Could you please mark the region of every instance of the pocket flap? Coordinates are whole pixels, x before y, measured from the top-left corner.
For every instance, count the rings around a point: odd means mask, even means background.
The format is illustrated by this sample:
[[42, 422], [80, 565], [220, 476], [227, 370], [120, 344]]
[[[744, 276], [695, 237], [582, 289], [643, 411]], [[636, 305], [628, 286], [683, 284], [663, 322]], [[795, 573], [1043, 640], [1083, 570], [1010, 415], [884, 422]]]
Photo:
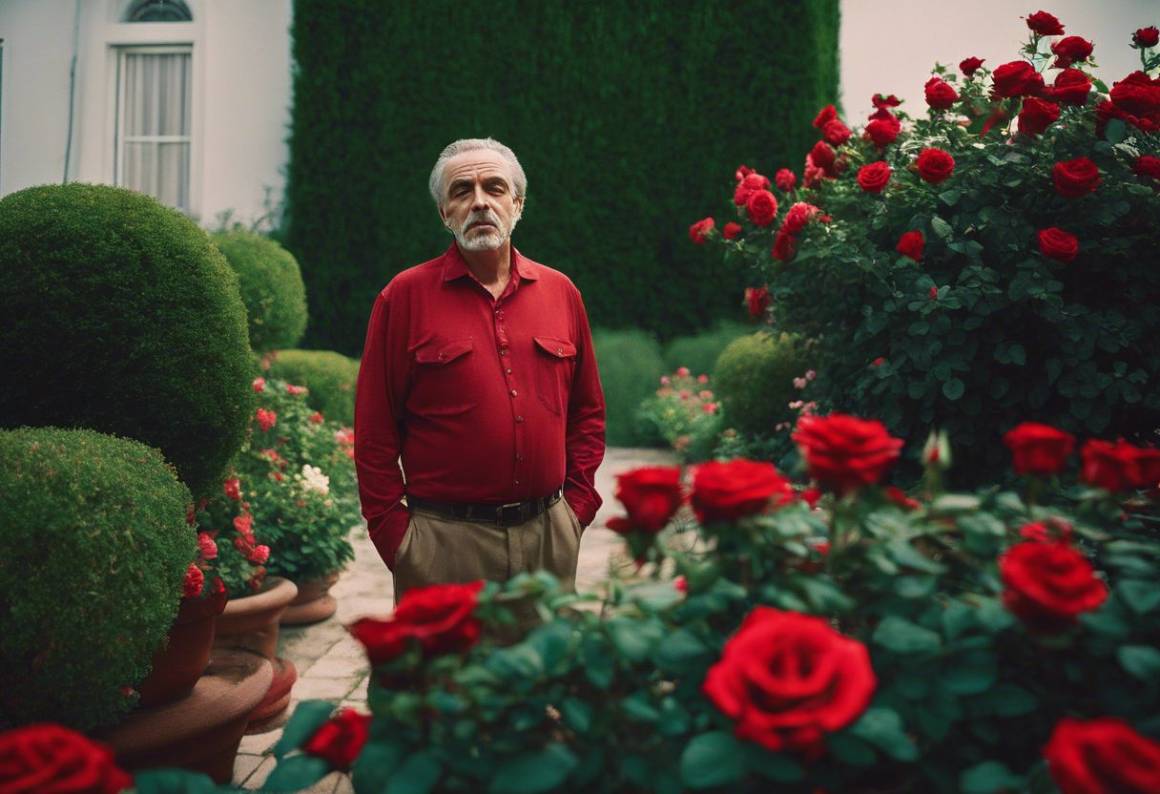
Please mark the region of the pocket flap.
[[574, 358], [576, 355], [576, 346], [569, 341], [552, 337], [540, 336], [535, 336], [534, 340], [537, 346], [550, 355], [559, 358]]
[[415, 351], [415, 359], [417, 363], [428, 364], [446, 364], [470, 352], [473, 348], [473, 341], [468, 338], [446, 341], [438, 341], [427, 344]]

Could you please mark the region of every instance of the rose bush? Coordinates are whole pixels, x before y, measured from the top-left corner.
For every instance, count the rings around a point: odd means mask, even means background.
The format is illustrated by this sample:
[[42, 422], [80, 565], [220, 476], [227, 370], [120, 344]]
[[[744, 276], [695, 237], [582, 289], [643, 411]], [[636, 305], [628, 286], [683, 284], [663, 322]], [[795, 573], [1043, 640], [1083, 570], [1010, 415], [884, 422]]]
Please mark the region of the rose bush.
[[681, 367], [675, 372], [662, 376], [655, 394], [645, 399], [637, 410], [637, 422], [646, 435], [656, 435], [666, 441], [682, 460], [699, 460], [709, 456], [724, 425], [723, 413], [707, 374], [694, 375], [685, 367]]
[[[926, 85], [924, 114], [907, 114], [894, 97], [874, 96], [875, 111], [863, 128], [842, 142], [824, 134], [837, 112], [828, 106], [815, 121], [820, 139], [805, 157], [802, 183], [780, 178], [773, 188], [780, 213], [769, 225], [756, 225], [739, 209], [734, 219], [743, 229], [727, 241], [710, 231], [706, 239], [723, 246], [728, 264], [748, 270], [770, 296], [769, 320], [775, 329], [813, 340], [818, 379], [805, 396], [824, 408], [875, 416], [895, 433], [918, 437], [935, 427], [951, 430], [961, 462], [954, 476], [975, 483], [1000, 465], [1002, 450], [992, 440], [1026, 418], [1048, 421], [1068, 432], [1144, 441], [1160, 421], [1160, 269], [1154, 266], [1160, 203], [1160, 52], [1151, 28], [1139, 28], [1132, 37], [1141, 67], [1108, 87], [1091, 73], [1092, 44], [1046, 11], [1028, 15], [1029, 40], [1016, 60], [993, 65], [968, 57], [957, 70], [938, 65]], [[745, 184], [768, 184], [760, 173], [749, 172]]]

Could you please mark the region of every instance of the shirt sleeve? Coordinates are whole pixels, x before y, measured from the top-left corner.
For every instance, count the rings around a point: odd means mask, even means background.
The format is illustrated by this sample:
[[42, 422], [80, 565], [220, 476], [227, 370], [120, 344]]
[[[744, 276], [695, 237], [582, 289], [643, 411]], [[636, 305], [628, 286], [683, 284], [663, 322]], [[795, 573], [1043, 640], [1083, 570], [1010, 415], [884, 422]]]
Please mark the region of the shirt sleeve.
[[355, 460], [362, 514], [367, 521], [369, 535], [382, 559], [393, 571], [396, 552], [403, 539], [409, 520], [409, 512], [401, 501], [405, 492], [403, 476], [398, 462], [400, 451], [400, 407], [402, 403], [404, 372], [398, 372], [401, 359], [392, 354], [389, 334], [389, 288], [378, 295], [371, 314], [356, 386], [354, 427], [355, 433]]
[[575, 295], [577, 322], [577, 360], [569, 402], [566, 432], [566, 471], [563, 495], [585, 528], [593, 521], [602, 501], [595, 487], [595, 473], [603, 459], [605, 450], [605, 404], [588, 320], [582, 300], [577, 290]]

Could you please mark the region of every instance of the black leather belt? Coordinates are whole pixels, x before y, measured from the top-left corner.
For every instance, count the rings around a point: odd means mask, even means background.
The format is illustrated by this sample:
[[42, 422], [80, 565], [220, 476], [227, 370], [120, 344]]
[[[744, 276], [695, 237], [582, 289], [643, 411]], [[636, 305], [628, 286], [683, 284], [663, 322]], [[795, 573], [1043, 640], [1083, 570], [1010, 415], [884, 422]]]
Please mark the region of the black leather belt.
[[408, 509], [417, 509], [431, 512], [444, 517], [456, 520], [484, 523], [493, 523], [501, 528], [521, 524], [543, 513], [562, 497], [562, 488], [548, 496], [523, 502], [503, 503], [457, 503], [433, 501], [407, 495]]

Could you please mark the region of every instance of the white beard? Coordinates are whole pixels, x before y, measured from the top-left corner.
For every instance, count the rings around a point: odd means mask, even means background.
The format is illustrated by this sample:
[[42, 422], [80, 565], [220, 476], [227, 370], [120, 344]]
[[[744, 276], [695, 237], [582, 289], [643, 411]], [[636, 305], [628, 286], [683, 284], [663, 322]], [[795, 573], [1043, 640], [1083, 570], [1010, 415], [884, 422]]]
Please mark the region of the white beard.
[[[457, 229], [451, 228], [459, 247], [463, 250], [474, 251], [497, 250], [509, 239], [520, 217], [519, 213], [513, 216], [510, 226], [505, 227], [494, 214], [490, 212], [482, 215], [474, 214], [465, 219], [463, 226]], [[473, 223], [486, 220], [494, 225], [495, 231], [489, 231], [485, 233], [475, 233], [468, 236], [468, 227]]]

